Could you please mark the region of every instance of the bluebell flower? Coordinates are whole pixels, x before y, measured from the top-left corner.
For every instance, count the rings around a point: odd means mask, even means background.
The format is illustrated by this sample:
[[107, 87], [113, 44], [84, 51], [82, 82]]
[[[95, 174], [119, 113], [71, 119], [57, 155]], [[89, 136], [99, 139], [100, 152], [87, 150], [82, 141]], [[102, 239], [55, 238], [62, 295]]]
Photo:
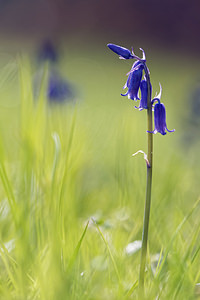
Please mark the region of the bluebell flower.
[[[148, 107], [148, 85], [146, 79], [142, 80], [140, 84], [141, 96], [139, 107], [134, 106], [136, 107], [134, 108], [138, 108], [140, 110], [147, 109]], [[151, 89], [152, 91], [152, 88]]]
[[57, 62], [58, 56], [57, 52], [54, 46], [51, 42], [50, 40], [47, 40], [42, 43], [44, 44], [42, 44], [38, 54], [38, 57], [40, 61], [49, 61], [55, 63], [53, 62]]
[[150, 133], [154, 133], [154, 134], [158, 132], [165, 136], [167, 130], [169, 132], [174, 132], [175, 130], [176, 129], [170, 130], [168, 130], [166, 123], [166, 112], [164, 104], [160, 102], [161, 95], [162, 93], [162, 88], [160, 84], [160, 93], [152, 100], [152, 104], [153, 106], [154, 102], [158, 102], [157, 103], [154, 107], [154, 122], [155, 128], [152, 132], [150, 131], [146, 131]]
[[167, 130], [169, 132], [174, 132], [175, 130], [176, 129], [170, 130], [168, 129], [166, 123], [166, 112], [164, 104], [160, 102], [160, 99], [156, 98], [155, 97], [152, 101], [153, 104], [155, 101], [159, 102], [154, 106], [154, 120], [155, 128], [152, 132], [148, 131], [148, 132], [156, 134], [157, 132], [163, 134], [161, 135], [165, 135]]
[[144, 67], [142, 63], [138, 61], [136, 61], [133, 65], [128, 77], [127, 81], [123, 88], [128, 88], [128, 91], [124, 94], [120, 94], [123, 96], [127, 96], [128, 94], [128, 98], [132, 100], [137, 100], [139, 99], [138, 95], [138, 91], [140, 86], [141, 81]]
[[[55, 102], [59, 103], [67, 101], [72, 100], [75, 95], [74, 89], [68, 81], [60, 75], [58, 71], [54, 70], [49, 70], [48, 74], [47, 75], [47, 89], [46, 93], [47, 97], [50, 102]], [[44, 70], [42, 69], [36, 73], [34, 77], [33, 83], [33, 87], [34, 97], [37, 99], [39, 96], [44, 76]]]
[[120, 56], [120, 58], [126, 59], [130, 59], [134, 58], [134, 55], [126, 48], [110, 43], [106, 45], [110, 48], [108, 49], [110, 49], [114, 52]]
[[62, 102], [69, 98], [73, 97], [73, 93], [72, 89], [70, 85], [66, 80], [62, 79], [58, 73], [52, 72], [51, 72], [49, 76], [47, 92], [47, 96], [50, 101], [58, 102]]

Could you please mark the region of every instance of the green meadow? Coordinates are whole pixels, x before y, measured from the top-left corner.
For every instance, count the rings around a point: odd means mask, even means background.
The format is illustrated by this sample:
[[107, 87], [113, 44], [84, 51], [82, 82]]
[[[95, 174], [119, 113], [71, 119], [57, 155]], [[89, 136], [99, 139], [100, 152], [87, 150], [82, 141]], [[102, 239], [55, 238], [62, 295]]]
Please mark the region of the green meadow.
[[[0, 266], [0, 299], [31, 300], [100, 300], [137, 299], [140, 258], [140, 248], [129, 252], [127, 246], [135, 241], [141, 241], [142, 232], [146, 182], [146, 166], [142, 153], [132, 158], [132, 154], [139, 150], [146, 151], [147, 143], [146, 122], [146, 111], [139, 111], [134, 108], [137, 103], [120, 96], [132, 63], [120, 60], [103, 45], [88, 48], [65, 47], [58, 65], [60, 71], [73, 85], [76, 91], [75, 101], [69, 103], [49, 105], [46, 95], [46, 77], [48, 66], [44, 66], [44, 75], [38, 99], [34, 99], [32, 89], [33, 75], [37, 68], [32, 56], [27, 54], [14, 56], [0, 55]], [[158, 134], [154, 135], [153, 181], [148, 253], [145, 284], [147, 299], [197, 299], [199, 293], [197, 284], [200, 280], [199, 256], [200, 244], [200, 222], [199, 183], [200, 177], [199, 146], [199, 128], [192, 128], [188, 117], [191, 91], [195, 87], [194, 78], [198, 75], [195, 61], [145, 48], [153, 89], [153, 97], [159, 90], [159, 81], [163, 88], [162, 99], [166, 108], [168, 128], [177, 130], [164, 136]], [[194, 139], [188, 142], [188, 135]]]

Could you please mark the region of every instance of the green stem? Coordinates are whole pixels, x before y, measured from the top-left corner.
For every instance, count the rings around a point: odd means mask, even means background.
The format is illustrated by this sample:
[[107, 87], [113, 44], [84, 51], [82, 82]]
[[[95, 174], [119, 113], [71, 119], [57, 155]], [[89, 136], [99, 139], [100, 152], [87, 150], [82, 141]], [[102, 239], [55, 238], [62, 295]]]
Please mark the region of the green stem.
[[[144, 297], [144, 280], [147, 251], [148, 232], [149, 226], [150, 211], [151, 201], [151, 197], [152, 175], [152, 169], [153, 147], [153, 134], [148, 132], [148, 150], [147, 157], [148, 161], [147, 166], [147, 174], [146, 195], [145, 210], [144, 214], [143, 231], [142, 239], [141, 260], [140, 266], [139, 281], [139, 299], [143, 299]], [[147, 102], [148, 106], [147, 113], [147, 117], [148, 131], [152, 132], [152, 114], [151, 93], [151, 86], [149, 73], [146, 64], [144, 64], [144, 69], [147, 82], [148, 86], [148, 100]]]

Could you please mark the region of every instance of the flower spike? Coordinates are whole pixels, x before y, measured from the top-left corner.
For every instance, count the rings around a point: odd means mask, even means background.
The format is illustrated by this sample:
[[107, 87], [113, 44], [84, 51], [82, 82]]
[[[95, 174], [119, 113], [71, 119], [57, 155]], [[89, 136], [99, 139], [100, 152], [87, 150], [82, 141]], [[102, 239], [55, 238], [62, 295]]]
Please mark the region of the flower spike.
[[[147, 250], [148, 241], [149, 221], [150, 217], [151, 197], [152, 178], [153, 158], [153, 134], [158, 132], [165, 136], [167, 132], [172, 132], [175, 130], [168, 130], [166, 123], [166, 112], [164, 104], [160, 101], [162, 92], [162, 88], [160, 84], [160, 91], [158, 95], [156, 94], [155, 98], [152, 100], [151, 96], [152, 94], [152, 88], [150, 78], [150, 73], [146, 63], [146, 56], [144, 51], [141, 47], [140, 49], [144, 55], [140, 59], [137, 55], [136, 56], [132, 48], [132, 54], [128, 49], [112, 44], [108, 44], [109, 48], [120, 56], [120, 58], [127, 59], [132, 58], [136, 60], [128, 74], [128, 78], [126, 83], [123, 88], [127, 88], [127, 92], [121, 96], [128, 96], [129, 99], [135, 100], [139, 100], [138, 93], [139, 87], [141, 92], [141, 98], [140, 102], [139, 107], [135, 107], [140, 110], [147, 109], [147, 132], [152, 134], [148, 134], [147, 139], [147, 147], [148, 151], [147, 154], [140, 150], [133, 154], [132, 156], [142, 153], [146, 162], [147, 166], [147, 176], [146, 191], [145, 208], [142, 237], [141, 258], [138, 283], [139, 287], [139, 298], [146, 298], [144, 285], [145, 281], [146, 259], [148, 251]], [[152, 111], [154, 111], [154, 122], [155, 126], [152, 132]], [[142, 77], [144, 72], [144, 79]]]

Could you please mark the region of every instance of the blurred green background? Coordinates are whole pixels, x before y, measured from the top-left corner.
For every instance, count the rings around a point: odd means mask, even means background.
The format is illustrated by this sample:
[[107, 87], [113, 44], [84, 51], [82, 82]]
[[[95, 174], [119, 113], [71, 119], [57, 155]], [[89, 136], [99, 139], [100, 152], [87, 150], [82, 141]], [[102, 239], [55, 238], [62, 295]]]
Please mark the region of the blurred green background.
[[[199, 42], [196, 38], [199, 20], [196, 16], [198, 1], [190, 5], [185, 1], [168, 2], [148, 1], [100, 1], [1, 1], [0, 22], [1, 31], [0, 64], [0, 253], [1, 272], [0, 299], [136, 299], [140, 252], [136, 249], [129, 253], [127, 247], [131, 242], [141, 241], [146, 181], [146, 166], [142, 156], [131, 157], [132, 153], [147, 149], [146, 112], [134, 109], [135, 102], [120, 96], [131, 62], [120, 60], [105, 46], [110, 41], [135, 50], [136, 54], [140, 55], [140, 47], [145, 49], [154, 95], [159, 91], [159, 81], [163, 88], [162, 100], [166, 106], [168, 128], [177, 130], [164, 136], [154, 135], [154, 166], [148, 261], [145, 287], [149, 299], [195, 299], [199, 291], [195, 286], [200, 280], [199, 265], [199, 206], [190, 214], [194, 204], [199, 198], [199, 121], [200, 103], [198, 90]], [[71, 83], [75, 91], [75, 98], [70, 102], [50, 105], [45, 93], [47, 65], [39, 65], [36, 51], [47, 37], [55, 44], [59, 57], [56, 67], [62, 76]], [[33, 76], [42, 67], [44, 81], [37, 100], [33, 96]]]

